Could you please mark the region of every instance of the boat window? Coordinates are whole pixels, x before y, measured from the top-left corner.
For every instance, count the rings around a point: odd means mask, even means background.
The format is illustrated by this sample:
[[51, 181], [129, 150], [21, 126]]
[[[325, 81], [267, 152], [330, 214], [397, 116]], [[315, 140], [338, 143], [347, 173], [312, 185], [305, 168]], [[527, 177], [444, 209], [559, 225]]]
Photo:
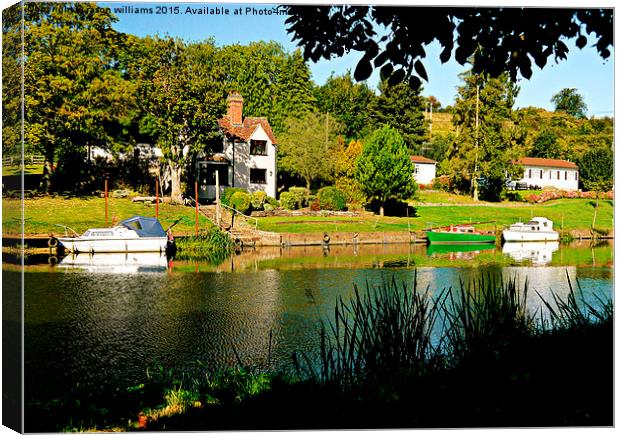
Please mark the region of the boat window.
[[92, 237], [105, 237], [112, 236], [114, 232], [110, 231], [92, 231], [91, 234]]
[[137, 221], [133, 221], [125, 223], [125, 225], [135, 230], [142, 230], [142, 227], [139, 221], [135, 220]]
[[82, 235], [85, 237], [89, 236], [90, 235], [90, 231], [88, 230]]

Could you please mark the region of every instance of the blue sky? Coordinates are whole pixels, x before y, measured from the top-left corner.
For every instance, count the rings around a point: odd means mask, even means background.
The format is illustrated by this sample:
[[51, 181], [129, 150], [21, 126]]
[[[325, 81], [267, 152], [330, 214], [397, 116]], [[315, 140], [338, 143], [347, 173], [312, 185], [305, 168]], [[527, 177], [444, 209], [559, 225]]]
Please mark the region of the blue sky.
[[[284, 23], [286, 16], [259, 14], [271, 9], [273, 5], [261, 4], [203, 3], [170, 3], [114, 2], [98, 4], [114, 9], [124, 6], [159, 9], [162, 13], [166, 7], [179, 6], [179, 14], [131, 13], [116, 13], [119, 20], [114, 26], [117, 30], [139, 36], [154, 35], [167, 35], [176, 36], [188, 41], [198, 41], [213, 37], [218, 45], [224, 45], [262, 40], [278, 41], [286, 50], [291, 51], [296, 48], [286, 31]], [[543, 71], [535, 67], [531, 80], [521, 79], [519, 83], [521, 90], [516, 103], [516, 107], [535, 106], [552, 110], [551, 96], [563, 88], [576, 88], [586, 101], [589, 116], [613, 116], [614, 104], [614, 49], [610, 59], [603, 61], [594, 48], [587, 47], [580, 51], [571, 43], [567, 43], [570, 49], [568, 59], [557, 64], [551, 59]], [[423, 95], [434, 95], [445, 106], [453, 103], [460, 82], [457, 75], [467, 69], [453, 60], [443, 65], [439, 60], [439, 47], [436, 43], [427, 48], [427, 57], [424, 62], [430, 81], [424, 84]], [[343, 57], [309, 64], [314, 82], [321, 85], [332, 72], [338, 75], [345, 73], [348, 69], [353, 71], [361, 53], [353, 52]], [[199, 9], [206, 7], [228, 9], [229, 15], [194, 15], [185, 13], [187, 7]], [[376, 73], [367, 81], [375, 89], [379, 77]], [[246, 15], [246, 7], [254, 8]], [[234, 14], [239, 7], [242, 14]]]

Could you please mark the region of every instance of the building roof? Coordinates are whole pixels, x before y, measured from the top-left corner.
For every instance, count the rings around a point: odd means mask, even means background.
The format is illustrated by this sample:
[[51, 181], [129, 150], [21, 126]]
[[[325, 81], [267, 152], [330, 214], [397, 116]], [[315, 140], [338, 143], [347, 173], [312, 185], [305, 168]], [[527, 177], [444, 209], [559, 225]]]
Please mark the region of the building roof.
[[531, 166], [544, 167], [564, 168], [571, 169], [578, 169], [578, 166], [574, 163], [566, 160], [554, 159], [538, 158], [528, 157], [524, 157], [519, 159], [516, 163], [518, 164]]
[[431, 159], [421, 156], [410, 156], [411, 161], [415, 163], [435, 164], [437, 163], [437, 162]]
[[255, 131], [259, 124], [262, 127], [273, 144], [277, 144], [277, 142], [267, 118], [263, 117], [247, 117], [243, 119], [243, 124], [239, 125], [233, 125], [229, 115], [226, 115], [219, 119], [218, 120], [218, 124], [223, 133], [230, 138], [237, 138], [247, 142]]

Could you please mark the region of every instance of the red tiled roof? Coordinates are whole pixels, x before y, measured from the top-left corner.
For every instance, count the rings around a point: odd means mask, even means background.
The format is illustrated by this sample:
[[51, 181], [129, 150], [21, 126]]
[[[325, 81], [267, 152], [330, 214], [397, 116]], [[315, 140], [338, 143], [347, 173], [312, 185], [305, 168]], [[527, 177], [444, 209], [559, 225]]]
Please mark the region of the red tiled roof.
[[523, 157], [516, 161], [517, 164], [533, 166], [544, 167], [565, 168], [574, 169], [578, 169], [578, 166], [574, 163], [569, 161], [556, 159], [537, 158], [529, 157]]
[[437, 162], [431, 159], [421, 156], [410, 156], [411, 161], [415, 163], [419, 163], [436, 164]]
[[273, 144], [278, 144], [266, 117], [246, 117], [243, 121], [243, 125], [233, 125], [230, 116], [226, 115], [218, 120], [218, 124], [224, 134], [229, 137], [239, 138], [244, 141], [248, 141], [256, 129], [259, 124], [262, 127]]

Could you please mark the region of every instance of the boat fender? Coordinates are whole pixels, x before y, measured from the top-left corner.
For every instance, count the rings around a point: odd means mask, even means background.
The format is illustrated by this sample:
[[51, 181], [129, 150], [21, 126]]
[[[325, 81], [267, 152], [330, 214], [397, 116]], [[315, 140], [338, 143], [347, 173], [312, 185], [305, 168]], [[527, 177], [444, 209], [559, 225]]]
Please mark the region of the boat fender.
[[49, 248], [54, 248], [58, 246], [58, 239], [52, 236], [52, 237], [49, 238], [47, 243]]

